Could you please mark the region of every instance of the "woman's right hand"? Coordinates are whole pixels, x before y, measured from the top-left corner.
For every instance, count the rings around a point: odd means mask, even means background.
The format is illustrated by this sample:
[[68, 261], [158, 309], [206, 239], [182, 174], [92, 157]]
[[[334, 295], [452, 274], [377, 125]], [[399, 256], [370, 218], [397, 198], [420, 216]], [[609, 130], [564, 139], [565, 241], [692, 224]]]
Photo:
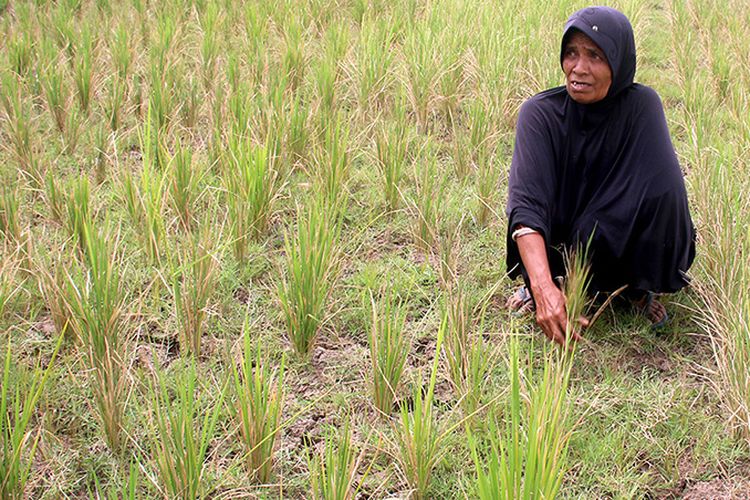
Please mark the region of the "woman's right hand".
[[[532, 286], [532, 294], [534, 298], [536, 306], [536, 321], [543, 331], [547, 338], [562, 346], [566, 345], [567, 314], [565, 297], [561, 290], [551, 281], [536, 287]], [[581, 338], [576, 329], [572, 329], [572, 338], [577, 341]]]

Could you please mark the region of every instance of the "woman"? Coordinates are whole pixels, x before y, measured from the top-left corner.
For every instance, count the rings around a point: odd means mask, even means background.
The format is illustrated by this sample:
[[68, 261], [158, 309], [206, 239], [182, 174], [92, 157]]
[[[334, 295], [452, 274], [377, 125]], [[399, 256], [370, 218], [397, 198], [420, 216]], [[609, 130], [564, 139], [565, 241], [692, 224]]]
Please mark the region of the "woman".
[[627, 284], [626, 295], [657, 326], [667, 321], [666, 308], [654, 298], [654, 293], [676, 292], [687, 284], [686, 274], [695, 255], [695, 233], [689, 212], [683, 178], [668, 132], [661, 102], [654, 89], [633, 82], [636, 66], [634, 34], [627, 18], [619, 11], [606, 7], [588, 7], [573, 14], [566, 23], [561, 46], [561, 62], [566, 85], [542, 92], [526, 101], [520, 109], [509, 182], [507, 262], [512, 277], [522, 275], [526, 284], [508, 302], [513, 307], [535, 306], [537, 322], [549, 339], [565, 344], [566, 320], [565, 299], [554, 278], [564, 274], [560, 246], [575, 247], [591, 242], [589, 251], [592, 273], [591, 291], [613, 291]]

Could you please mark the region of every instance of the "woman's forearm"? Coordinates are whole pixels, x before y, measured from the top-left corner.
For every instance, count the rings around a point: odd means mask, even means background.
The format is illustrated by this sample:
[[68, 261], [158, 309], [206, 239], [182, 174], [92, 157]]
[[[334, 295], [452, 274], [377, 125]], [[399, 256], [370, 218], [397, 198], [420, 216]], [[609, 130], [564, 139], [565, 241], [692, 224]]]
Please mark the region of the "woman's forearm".
[[532, 233], [518, 237], [516, 241], [521, 259], [528, 275], [533, 294], [534, 290], [542, 290], [549, 286], [554, 286], [551, 275], [544, 238], [538, 233]]

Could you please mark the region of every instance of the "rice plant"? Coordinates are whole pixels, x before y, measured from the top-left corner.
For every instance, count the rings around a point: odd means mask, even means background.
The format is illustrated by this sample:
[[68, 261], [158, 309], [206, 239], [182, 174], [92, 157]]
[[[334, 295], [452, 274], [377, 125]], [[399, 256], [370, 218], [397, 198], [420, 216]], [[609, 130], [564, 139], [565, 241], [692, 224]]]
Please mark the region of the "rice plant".
[[19, 213], [19, 207], [21, 200], [21, 194], [20, 189], [5, 185], [0, 193], [0, 232], [5, 240], [18, 244], [22, 241], [22, 226]]
[[43, 184], [42, 170], [35, 152], [35, 145], [32, 138], [36, 133], [32, 123], [32, 117], [31, 106], [26, 98], [22, 95], [23, 89], [22, 84], [16, 76], [5, 72], [2, 76], [2, 95], [3, 107], [5, 112], [4, 121], [7, 127], [6, 132], [10, 139], [10, 149], [17, 162], [21, 173], [27, 180], [32, 188], [39, 189]]
[[245, 449], [245, 460], [248, 471], [255, 483], [264, 484], [271, 480], [279, 434], [281, 417], [284, 405], [284, 358], [278, 368], [273, 368], [268, 358], [262, 354], [260, 343], [254, 347], [250, 338], [248, 320], [246, 316], [243, 332], [243, 341], [244, 345], [242, 361], [240, 368], [232, 363], [234, 387], [237, 398], [234, 406], [235, 418], [239, 426], [241, 439]]
[[382, 175], [384, 197], [387, 210], [392, 212], [398, 208], [401, 197], [401, 184], [408, 159], [409, 141], [406, 124], [402, 119], [390, 124], [382, 124], [375, 136], [375, 145], [377, 161]]
[[84, 114], [88, 114], [92, 97], [93, 87], [93, 60], [94, 42], [93, 35], [87, 25], [81, 31], [79, 43], [76, 48], [76, 53], [73, 59], [74, 63], [74, 81], [76, 88], [80, 109]]
[[59, 132], [64, 132], [66, 127], [68, 110], [68, 93], [65, 81], [64, 66], [61, 66], [55, 59], [51, 59], [44, 71], [42, 82], [48, 109]]
[[406, 64], [406, 74], [404, 78], [404, 87], [407, 98], [416, 118], [417, 127], [422, 134], [428, 133], [428, 120], [432, 112], [435, 98], [435, 87], [439, 73], [437, 62], [436, 36], [430, 27], [421, 25], [410, 31], [404, 42], [404, 52]]
[[561, 486], [563, 477], [567, 470], [567, 455], [569, 442], [573, 428], [571, 420], [571, 403], [567, 397], [568, 388], [573, 357], [560, 350], [550, 350], [545, 356], [541, 375], [535, 378], [531, 372], [533, 368], [531, 360], [522, 365], [519, 360], [519, 341], [515, 335], [510, 339], [509, 356], [509, 366], [510, 386], [504, 426], [497, 421], [497, 417], [492, 418], [489, 425], [490, 447], [487, 457], [481, 457], [476, 437], [469, 430], [468, 437], [477, 474], [476, 495], [481, 499], [555, 498]]
[[327, 302], [332, 291], [339, 271], [340, 255], [339, 239], [340, 229], [340, 210], [327, 208], [327, 202], [318, 195], [310, 203], [306, 209], [298, 208], [296, 232], [285, 236], [285, 249], [286, 271], [282, 277], [278, 292], [288, 336], [298, 354], [307, 358], [311, 352], [321, 324], [325, 319]]
[[413, 230], [413, 236], [416, 247], [426, 254], [430, 254], [436, 242], [438, 225], [441, 217], [440, 213], [443, 202], [443, 196], [445, 185], [442, 179], [438, 174], [437, 160], [434, 155], [429, 153], [420, 161], [414, 163], [415, 185], [415, 192], [414, 197], [411, 201], [411, 210], [415, 219]]
[[211, 232], [206, 223], [193, 238], [188, 239], [189, 248], [178, 253], [177, 267], [172, 271], [171, 290], [175, 306], [175, 313], [179, 324], [178, 337], [180, 348], [183, 353], [199, 357], [201, 353], [202, 338], [205, 326], [208, 302], [215, 288], [217, 275], [218, 263], [214, 250], [216, 245], [215, 241], [221, 241], [220, 230], [218, 235]]
[[364, 450], [358, 454], [356, 448], [352, 441], [352, 431], [348, 419], [342, 428], [337, 431], [329, 430], [325, 438], [323, 451], [319, 454], [315, 453], [312, 457], [308, 457], [308, 467], [310, 474], [311, 497], [315, 500], [353, 500], [357, 495], [359, 488], [355, 488], [356, 483], [362, 484], [364, 477], [357, 481], [357, 471], [363, 457]]
[[394, 58], [394, 52], [392, 48], [394, 34], [386, 23], [373, 19], [366, 19], [361, 30], [357, 53], [356, 67], [353, 72], [357, 83], [357, 100], [359, 109], [365, 112], [375, 105], [383, 103], [385, 94], [392, 81], [391, 70]]
[[383, 291], [381, 299], [377, 302], [370, 291], [370, 305], [371, 317], [369, 335], [370, 356], [372, 365], [373, 399], [376, 408], [384, 415], [390, 415], [405, 366], [410, 344], [408, 336], [404, 332], [404, 327], [406, 316], [406, 308], [402, 301], [396, 299], [388, 289]]
[[407, 403], [402, 402], [400, 406], [400, 420], [393, 424], [396, 443], [396, 458], [401, 473], [411, 489], [410, 498], [418, 499], [429, 498], [428, 492], [433, 469], [446, 453], [442, 442], [446, 436], [434, 413], [434, 394], [439, 362], [439, 354], [441, 350], [448, 320], [443, 316], [437, 335], [436, 350], [426, 394], [423, 390], [422, 379], [418, 377], [413, 389], [413, 409], [409, 410]]
[[0, 498], [12, 500], [27, 498], [25, 491], [26, 484], [30, 476], [35, 455], [43, 427], [32, 428], [32, 419], [52, 368], [61, 344], [62, 336], [59, 337], [51, 358], [43, 370], [39, 363], [30, 375], [22, 366], [13, 366], [11, 352], [11, 338], [9, 335], [5, 356], [0, 393], [0, 462]]
[[78, 245], [81, 255], [85, 255], [87, 250], [86, 231], [91, 224], [92, 219], [90, 195], [90, 185], [87, 177], [81, 175], [73, 187], [71, 195], [67, 199], [67, 217], [66, 224], [70, 236], [74, 238]]
[[199, 185], [201, 178], [201, 173], [194, 164], [192, 149], [188, 146], [184, 146], [178, 141], [175, 152], [170, 162], [171, 168], [171, 177], [169, 187], [170, 201], [173, 209], [178, 216], [181, 226], [186, 230], [190, 230], [193, 224], [195, 206], [200, 196]]
[[[163, 242], [165, 238], [165, 226], [162, 214], [167, 199], [166, 195], [168, 179], [168, 170], [161, 171], [158, 167], [158, 150], [163, 149], [154, 137], [150, 118], [147, 117], [142, 134], [140, 135], [143, 158], [143, 167], [137, 184], [129, 173], [125, 174], [121, 193], [128, 213], [146, 254], [152, 263], [160, 262], [163, 252]], [[150, 116], [150, 107], [148, 114]]]
[[152, 451], [165, 497], [189, 500], [200, 498], [208, 494], [204, 479], [205, 465], [208, 454], [209, 446], [214, 436], [227, 388], [226, 383], [220, 391], [217, 399], [213, 404], [213, 408], [207, 407], [207, 402], [197, 382], [197, 369], [192, 361], [186, 369], [177, 374], [174, 388], [168, 387], [163, 373], [156, 373], [157, 380], [150, 385], [151, 413]]
[[245, 261], [247, 242], [252, 238], [259, 238], [266, 233], [273, 212], [273, 208], [281, 187], [281, 181], [272, 163], [267, 146], [253, 144], [249, 138], [232, 136], [229, 142], [229, 158], [231, 165], [226, 174], [225, 180], [229, 220], [232, 225], [233, 245], [235, 258], [241, 263]]
[[324, 137], [322, 147], [316, 158], [316, 181], [327, 198], [329, 205], [334, 206], [343, 203], [346, 196], [346, 184], [348, 180], [350, 167], [349, 152], [349, 129], [337, 115], [330, 120], [324, 132]]
[[63, 292], [69, 314], [70, 326], [80, 338], [84, 352], [84, 359], [89, 370], [97, 410], [107, 444], [113, 452], [119, 452], [123, 444], [124, 406], [128, 387], [126, 354], [128, 345], [125, 317], [125, 292], [120, 278], [123, 262], [118, 254], [117, 241], [103, 231], [95, 229], [92, 220], [82, 223], [82, 234], [86, 267], [81, 277], [68, 274]]

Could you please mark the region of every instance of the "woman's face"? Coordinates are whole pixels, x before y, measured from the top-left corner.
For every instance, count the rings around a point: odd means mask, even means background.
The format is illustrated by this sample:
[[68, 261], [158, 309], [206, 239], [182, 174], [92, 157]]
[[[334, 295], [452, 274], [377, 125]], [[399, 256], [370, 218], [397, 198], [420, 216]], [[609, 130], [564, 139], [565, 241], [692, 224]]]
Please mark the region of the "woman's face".
[[612, 81], [612, 72], [603, 51], [584, 33], [576, 31], [569, 39], [564, 50], [562, 65], [566, 80], [566, 89], [572, 99], [580, 104], [590, 104], [601, 100], [606, 96]]

